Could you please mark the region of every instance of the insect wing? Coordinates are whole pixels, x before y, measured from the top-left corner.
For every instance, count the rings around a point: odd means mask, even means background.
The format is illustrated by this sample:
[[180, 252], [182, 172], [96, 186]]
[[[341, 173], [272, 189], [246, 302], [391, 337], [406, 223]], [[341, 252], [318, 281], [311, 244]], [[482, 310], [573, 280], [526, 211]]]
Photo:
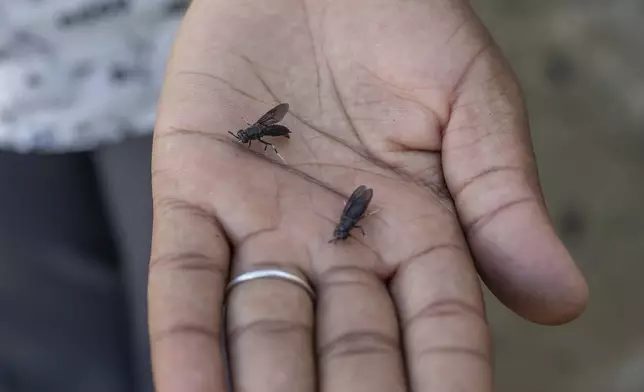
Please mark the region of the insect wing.
[[363, 215], [367, 208], [372, 198], [373, 194], [373, 190], [362, 185], [356, 189], [349, 198], [347, 202], [343, 211], [343, 216], [346, 216], [350, 218], [357, 219]]
[[256, 123], [260, 125], [267, 126], [273, 125], [280, 121], [284, 118], [287, 113], [289, 109], [289, 104], [285, 103], [281, 103], [269, 111], [260, 118]]
[[291, 132], [286, 126], [278, 125], [272, 125], [265, 128], [264, 128], [262, 132], [263, 136], [284, 136], [288, 138]]

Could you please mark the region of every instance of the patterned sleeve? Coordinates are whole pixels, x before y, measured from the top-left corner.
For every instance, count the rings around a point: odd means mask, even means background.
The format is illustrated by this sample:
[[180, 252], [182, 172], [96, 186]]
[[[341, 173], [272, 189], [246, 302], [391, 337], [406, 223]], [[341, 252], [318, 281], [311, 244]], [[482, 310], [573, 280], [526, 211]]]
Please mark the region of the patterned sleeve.
[[153, 129], [157, 97], [160, 90], [165, 65], [174, 34], [189, 0], [0, 0], [0, 148], [25, 152], [34, 151], [59, 152], [88, 150], [104, 144], [121, 140], [129, 135], [150, 133]]

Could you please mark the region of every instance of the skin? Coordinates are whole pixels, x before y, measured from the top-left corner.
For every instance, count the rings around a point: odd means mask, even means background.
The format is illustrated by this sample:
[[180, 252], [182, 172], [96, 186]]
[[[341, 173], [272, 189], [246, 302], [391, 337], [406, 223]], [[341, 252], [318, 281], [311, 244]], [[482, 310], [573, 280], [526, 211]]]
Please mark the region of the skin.
[[[179, 32], [167, 70], [155, 135], [153, 165], [155, 220], [149, 280], [149, 318], [155, 381], [158, 391], [224, 392], [225, 379], [220, 340], [224, 288], [231, 275], [266, 266], [288, 270], [310, 280], [318, 295], [315, 305], [300, 287], [280, 280], [261, 279], [237, 286], [227, 300], [227, 341], [236, 392], [341, 391], [492, 391], [491, 344], [478, 275], [504, 304], [521, 316], [538, 323], [551, 325], [569, 322], [583, 311], [587, 298], [586, 283], [554, 231], [541, 195], [521, 92], [505, 61], [466, 1], [451, 0], [317, 0], [194, 0]], [[288, 102], [292, 108], [282, 123], [292, 129], [291, 139], [272, 138], [289, 167], [261, 145], [247, 149], [226, 132], [243, 127], [243, 120], [260, 116], [278, 102]], [[361, 183], [375, 190], [369, 210], [381, 210], [361, 221], [367, 236], [356, 233], [346, 241], [328, 244], [347, 197]]]

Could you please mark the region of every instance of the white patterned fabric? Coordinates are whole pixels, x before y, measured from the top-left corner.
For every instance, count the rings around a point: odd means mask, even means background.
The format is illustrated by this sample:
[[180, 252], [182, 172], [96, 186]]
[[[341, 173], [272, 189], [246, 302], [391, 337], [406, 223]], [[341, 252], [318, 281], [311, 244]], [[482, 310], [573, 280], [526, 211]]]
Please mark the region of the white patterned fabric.
[[0, 148], [21, 151], [63, 152], [89, 150], [106, 143], [119, 141], [130, 135], [151, 133], [154, 125], [157, 100], [172, 40], [189, 0], [0, 0]]

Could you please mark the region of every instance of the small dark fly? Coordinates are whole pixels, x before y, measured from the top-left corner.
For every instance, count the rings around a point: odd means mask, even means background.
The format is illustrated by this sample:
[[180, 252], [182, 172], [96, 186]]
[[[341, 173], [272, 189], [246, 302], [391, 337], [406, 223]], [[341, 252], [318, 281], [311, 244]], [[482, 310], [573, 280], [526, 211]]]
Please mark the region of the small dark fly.
[[363, 185], [361, 185], [353, 192], [346, 203], [339, 222], [334, 230], [333, 237], [329, 242], [329, 243], [347, 239], [350, 235], [350, 231], [354, 228], [359, 228], [364, 236], [365, 234], [364, 229], [358, 225], [358, 222], [365, 217], [365, 213], [373, 196], [373, 190]]
[[285, 103], [281, 103], [269, 111], [253, 124], [248, 124], [248, 127], [240, 130], [235, 134], [229, 131], [229, 133], [242, 143], [248, 143], [248, 147], [250, 147], [253, 140], [257, 140], [265, 145], [264, 152], [270, 145], [277, 155], [281, 157], [273, 144], [272, 144], [261, 139], [264, 137], [269, 136], [274, 137], [283, 136], [289, 139], [291, 131], [286, 127], [282, 125], [277, 125], [277, 123], [283, 119], [289, 110], [289, 104]]

